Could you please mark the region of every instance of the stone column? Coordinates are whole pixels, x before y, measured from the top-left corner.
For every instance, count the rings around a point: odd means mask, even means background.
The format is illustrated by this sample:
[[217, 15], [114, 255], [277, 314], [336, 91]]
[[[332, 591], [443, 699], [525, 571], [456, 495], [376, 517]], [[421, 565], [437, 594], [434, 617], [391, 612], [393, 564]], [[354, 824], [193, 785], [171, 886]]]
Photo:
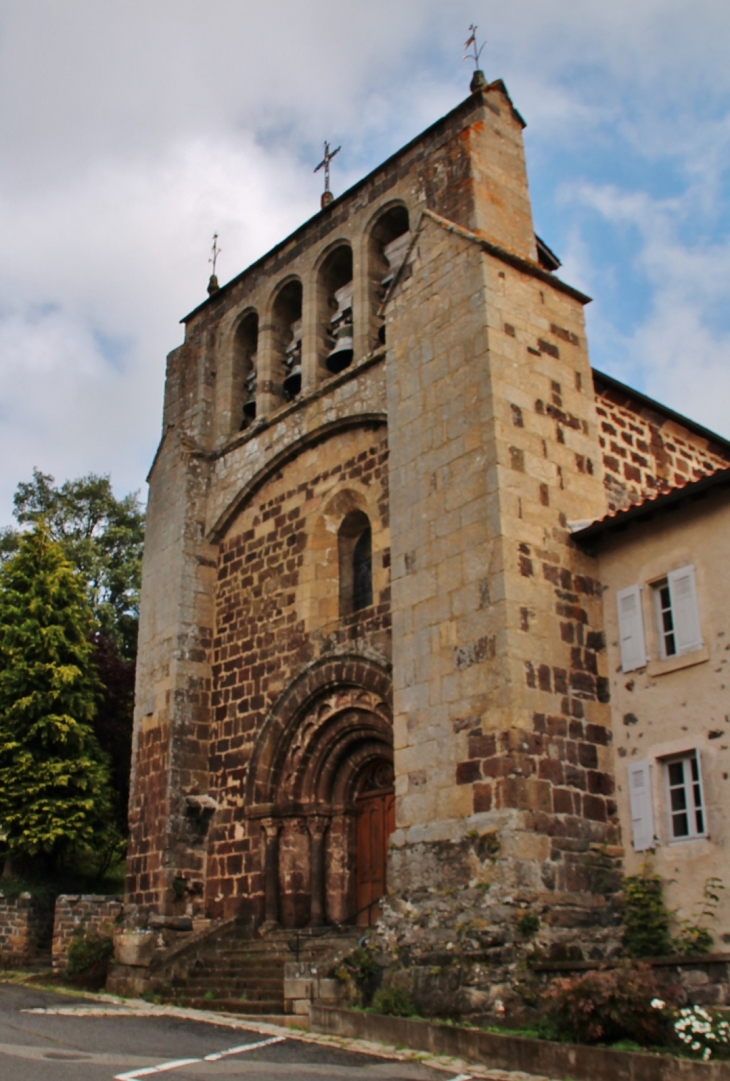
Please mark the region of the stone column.
[[371, 349], [371, 310], [368, 255], [369, 234], [362, 234], [353, 240], [352, 250], [353, 254], [353, 340], [354, 354], [353, 359], [355, 363], [362, 359]]
[[269, 306], [266, 312], [260, 313], [258, 332], [257, 363], [257, 388], [256, 392], [257, 418], [269, 414], [282, 404], [282, 386], [283, 376], [279, 336], [280, 329], [275, 326], [272, 308]]
[[278, 819], [269, 818], [261, 820], [263, 848], [264, 893], [265, 903], [265, 927], [279, 926], [279, 836], [282, 824]]
[[309, 925], [313, 927], [322, 926], [325, 922], [325, 898], [326, 894], [325, 885], [325, 834], [329, 821], [326, 817], [317, 815], [307, 819], [307, 826], [310, 837], [310, 884], [311, 904]]
[[320, 350], [320, 332], [318, 322], [318, 281], [316, 268], [311, 268], [309, 272], [303, 276], [302, 325], [302, 393], [315, 389], [321, 377]]

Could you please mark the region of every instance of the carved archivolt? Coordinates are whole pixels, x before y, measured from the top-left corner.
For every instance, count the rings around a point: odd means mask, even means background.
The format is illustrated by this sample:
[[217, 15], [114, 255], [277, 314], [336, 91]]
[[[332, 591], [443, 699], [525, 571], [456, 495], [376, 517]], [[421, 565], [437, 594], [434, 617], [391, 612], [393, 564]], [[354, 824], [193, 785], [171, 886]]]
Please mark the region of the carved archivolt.
[[311, 713], [305, 716], [293, 735], [282, 765], [278, 787], [278, 803], [306, 802], [319, 798], [331, 798], [331, 790], [334, 784], [333, 767], [346, 765], [346, 759], [359, 745], [388, 741], [392, 747], [390, 712], [386, 702], [379, 696], [366, 690], [357, 688], [343, 688], [322, 699]]

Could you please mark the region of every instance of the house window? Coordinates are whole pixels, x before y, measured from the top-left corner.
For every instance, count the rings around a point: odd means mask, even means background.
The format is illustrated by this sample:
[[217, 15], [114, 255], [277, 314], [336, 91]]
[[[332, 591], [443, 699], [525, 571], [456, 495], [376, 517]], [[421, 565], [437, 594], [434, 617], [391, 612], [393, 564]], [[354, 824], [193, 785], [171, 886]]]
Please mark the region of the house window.
[[671, 597], [668, 582], [664, 581], [653, 586], [655, 608], [657, 617], [659, 641], [661, 654], [664, 658], [676, 655], [676, 642]]
[[704, 836], [706, 832], [703, 797], [698, 755], [694, 750], [686, 755], [666, 760], [665, 765], [670, 823], [670, 838], [675, 841]]
[[[699, 650], [703, 644], [700, 626], [694, 566], [688, 565], [669, 572], [664, 579], [651, 584], [659, 658], [666, 659]], [[648, 661], [644, 631], [644, 611], [642, 605], [642, 587], [637, 584], [617, 592], [617, 601], [622, 670], [626, 672], [643, 667]]]

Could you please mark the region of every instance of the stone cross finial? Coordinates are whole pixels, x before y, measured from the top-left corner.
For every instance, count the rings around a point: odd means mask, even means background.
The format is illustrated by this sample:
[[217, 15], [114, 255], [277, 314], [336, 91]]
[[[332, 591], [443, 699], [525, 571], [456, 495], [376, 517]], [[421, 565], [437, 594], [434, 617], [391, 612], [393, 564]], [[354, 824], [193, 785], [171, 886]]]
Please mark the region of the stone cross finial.
[[323, 208], [333, 201], [333, 197], [330, 188], [330, 164], [335, 155], [340, 151], [341, 147], [339, 145], [334, 151], [330, 151], [330, 145], [326, 140], [324, 143], [324, 154], [323, 159], [314, 169], [315, 173], [324, 167], [324, 191], [321, 198], [321, 207]]

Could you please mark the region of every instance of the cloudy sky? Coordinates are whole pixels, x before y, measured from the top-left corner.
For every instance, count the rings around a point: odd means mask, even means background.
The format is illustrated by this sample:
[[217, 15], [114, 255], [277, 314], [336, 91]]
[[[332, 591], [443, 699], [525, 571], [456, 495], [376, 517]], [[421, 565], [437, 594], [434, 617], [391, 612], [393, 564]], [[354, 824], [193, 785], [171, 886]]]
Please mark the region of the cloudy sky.
[[159, 436], [165, 354], [182, 340], [178, 320], [205, 297], [211, 234], [221, 233], [220, 279], [227, 280], [317, 210], [320, 179], [312, 174], [325, 137], [343, 146], [332, 173], [337, 194], [466, 96], [470, 70], [461, 60], [467, 25], [474, 20], [489, 39], [481, 61], [489, 79], [502, 76], [527, 123], [526, 142], [536, 230], [563, 259], [562, 277], [596, 298], [587, 311], [592, 362], [730, 438], [730, 7], [727, 0], [321, 0], [14, 0], [0, 0], [0, 525], [10, 522], [14, 487], [36, 466], [62, 480], [90, 472], [110, 472], [118, 495], [141, 488]]

